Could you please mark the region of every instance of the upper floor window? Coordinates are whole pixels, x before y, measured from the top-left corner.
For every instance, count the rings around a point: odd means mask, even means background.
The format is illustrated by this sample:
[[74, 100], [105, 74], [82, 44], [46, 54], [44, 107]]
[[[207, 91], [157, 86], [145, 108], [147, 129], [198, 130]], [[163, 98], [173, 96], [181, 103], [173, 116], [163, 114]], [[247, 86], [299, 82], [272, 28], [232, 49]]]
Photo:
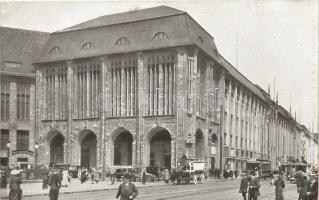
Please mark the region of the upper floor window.
[[29, 150], [29, 131], [21, 130], [17, 130], [17, 138], [16, 140], [17, 150]]
[[16, 100], [17, 106], [17, 120], [29, 120], [30, 118], [30, 84], [24, 83], [17, 83], [17, 102]]
[[54, 47], [50, 50], [49, 54], [55, 54], [62, 53], [62, 51], [60, 47]]
[[127, 38], [126, 37], [122, 37], [116, 41], [115, 45], [125, 45], [129, 44], [129, 42]]
[[154, 35], [152, 40], [165, 39], [169, 38], [168, 37], [168, 35], [164, 32], [159, 32]]
[[8, 121], [9, 119], [10, 109], [10, 105], [9, 101], [10, 97], [10, 82], [1, 82], [1, 88], [0, 86], [1, 92], [1, 102], [0, 119], [2, 121]]
[[23, 65], [21, 63], [15, 62], [11, 62], [7, 61], [9, 62], [5, 62], [5, 67], [14, 68], [19, 68]]
[[5, 150], [7, 148], [7, 144], [9, 141], [9, 130], [7, 129], [1, 129], [0, 136], [0, 150]]
[[82, 49], [89, 49], [94, 48], [94, 46], [92, 42], [87, 42], [82, 45]]

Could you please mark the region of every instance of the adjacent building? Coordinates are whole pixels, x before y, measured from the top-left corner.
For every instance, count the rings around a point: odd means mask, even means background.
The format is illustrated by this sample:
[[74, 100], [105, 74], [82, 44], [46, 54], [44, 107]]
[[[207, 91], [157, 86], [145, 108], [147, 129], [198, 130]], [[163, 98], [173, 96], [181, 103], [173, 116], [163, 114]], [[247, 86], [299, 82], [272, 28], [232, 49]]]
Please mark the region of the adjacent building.
[[35, 111], [35, 70], [32, 64], [38, 54], [39, 55], [43, 46], [49, 37], [49, 33], [17, 29], [4, 27], [0, 27], [0, 43], [1, 47], [0, 54], [0, 79], [1, 85], [0, 94], [1, 92], [0, 101], [1, 102], [0, 111], [0, 165], [5, 165], [27, 167], [27, 165], [34, 164], [35, 150], [34, 151], [35, 143], [34, 137], [36, 120]]

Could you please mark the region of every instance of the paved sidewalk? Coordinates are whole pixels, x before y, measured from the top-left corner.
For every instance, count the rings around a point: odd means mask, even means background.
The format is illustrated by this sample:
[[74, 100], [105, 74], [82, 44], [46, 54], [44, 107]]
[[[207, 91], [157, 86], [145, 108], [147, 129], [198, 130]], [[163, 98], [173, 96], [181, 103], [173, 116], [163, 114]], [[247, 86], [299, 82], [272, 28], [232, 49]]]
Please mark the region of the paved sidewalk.
[[[78, 179], [73, 179], [68, 187], [61, 187], [60, 192], [60, 194], [65, 193], [87, 192], [88, 191], [108, 190], [117, 189], [122, 182], [120, 182], [116, 181], [114, 185], [110, 185], [110, 181], [102, 181], [97, 184], [91, 184], [91, 182], [86, 182], [82, 184], [80, 182]], [[21, 184], [21, 187], [23, 191], [23, 195], [24, 197], [29, 196], [37, 196], [48, 195], [49, 191], [49, 189], [45, 190], [42, 190], [42, 183], [36, 182], [32, 182], [34, 183], [25, 183]], [[167, 184], [163, 182], [147, 183], [146, 185], [142, 185], [141, 181], [134, 184], [138, 187], [145, 187], [156, 186], [165, 185]], [[4, 189], [0, 189], [0, 199], [8, 199], [9, 189], [5, 190]]]
[[[68, 187], [61, 187], [60, 192], [60, 194], [76, 193], [93, 191], [106, 190], [111, 190], [118, 189], [119, 185], [123, 182], [116, 181], [114, 185], [111, 185], [109, 180], [105, 181], [102, 181], [97, 184], [91, 184], [91, 182], [86, 182], [82, 184], [81, 185], [80, 180], [76, 179], [73, 179]], [[37, 181], [35, 182], [31, 182], [23, 183], [22, 182], [21, 187], [23, 191], [23, 196], [26, 197], [39, 196], [43, 196], [48, 195], [49, 191], [49, 189], [45, 190], [42, 190], [42, 183]], [[145, 185], [144, 186], [141, 182], [137, 182], [134, 184], [138, 187], [147, 187], [167, 185], [166, 183], [162, 182], [150, 182]], [[4, 189], [0, 189], [0, 199], [8, 199], [9, 189], [5, 190]], [[224, 180], [226, 179], [209, 179], [205, 181], [230, 181], [233, 179]]]

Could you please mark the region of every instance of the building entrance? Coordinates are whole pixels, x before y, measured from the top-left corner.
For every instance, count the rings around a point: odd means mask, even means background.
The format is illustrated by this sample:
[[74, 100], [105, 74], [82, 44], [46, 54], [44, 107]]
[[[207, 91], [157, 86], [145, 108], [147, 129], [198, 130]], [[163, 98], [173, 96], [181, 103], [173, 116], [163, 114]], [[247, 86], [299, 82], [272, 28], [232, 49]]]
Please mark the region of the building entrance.
[[124, 131], [121, 133], [115, 138], [114, 143], [114, 165], [123, 165], [127, 166], [128, 165], [132, 165], [132, 148], [133, 138], [131, 133], [127, 131]]
[[97, 150], [96, 146], [97, 144], [97, 140], [96, 135], [92, 132], [88, 132], [84, 138], [82, 139], [81, 146], [81, 166], [89, 168], [87, 167], [92, 166], [90, 165], [96, 166], [96, 161], [97, 155], [96, 157]]
[[50, 145], [50, 163], [52, 164], [63, 163], [64, 161], [64, 145], [63, 145], [65, 140], [64, 136], [62, 134], [58, 134], [52, 138]]
[[169, 132], [165, 130], [163, 130], [154, 134], [150, 141], [150, 166], [159, 166], [164, 167], [170, 169], [171, 165], [171, 137]]

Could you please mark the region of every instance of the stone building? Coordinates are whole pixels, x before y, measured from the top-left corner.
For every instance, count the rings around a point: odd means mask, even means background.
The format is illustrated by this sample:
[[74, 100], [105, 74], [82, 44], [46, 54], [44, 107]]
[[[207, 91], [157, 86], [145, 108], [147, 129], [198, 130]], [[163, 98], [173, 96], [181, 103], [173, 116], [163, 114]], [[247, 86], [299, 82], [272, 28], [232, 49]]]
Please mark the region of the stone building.
[[252, 83], [219, 54], [213, 37], [185, 12], [168, 7], [161, 6], [152, 8], [104, 16], [52, 33], [35, 64], [36, 70], [36, 116], [35, 141], [39, 142], [39, 159], [42, 164], [61, 163], [86, 166], [93, 165], [103, 168], [114, 166], [162, 166], [175, 169], [184, 153], [187, 157], [205, 161], [207, 168], [245, 169], [245, 162], [250, 159], [267, 159], [276, 163], [278, 156], [296, 156], [296, 149], [287, 146], [286, 139], [291, 144], [296, 143], [294, 120], [285, 110], [272, 100], [269, 95], [258, 86]]
[[0, 109], [0, 166], [7, 166], [8, 164], [12, 167], [16, 166], [27, 167], [27, 165], [34, 164], [34, 159], [35, 153], [34, 149], [35, 143], [34, 139], [35, 127], [35, 72], [34, 68], [32, 64], [36, 56], [40, 54], [41, 49], [49, 37], [49, 33], [17, 29], [4, 27], [0, 27], [0, 69], [0, 79], [1, 85], [0, 94], [1, 92], [0, 100], [1, 104]]

